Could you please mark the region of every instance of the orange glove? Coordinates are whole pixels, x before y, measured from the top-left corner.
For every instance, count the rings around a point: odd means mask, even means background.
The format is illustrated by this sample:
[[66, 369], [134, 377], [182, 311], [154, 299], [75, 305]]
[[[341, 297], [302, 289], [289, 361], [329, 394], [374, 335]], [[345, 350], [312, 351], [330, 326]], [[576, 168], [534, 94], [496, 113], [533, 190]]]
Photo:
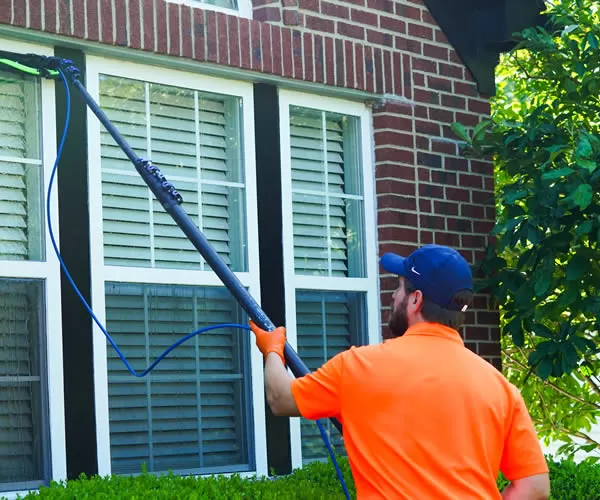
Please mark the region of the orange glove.
[[281, 326], [272, 331], [266, 331], [260, 328], [250, 319], [249, 325], [256, 337], [256, 344], [259, 349], [265, 358], [265, 360], [270, 351], [276, 353], [282, 360], [285, 366], [284, 348], [286, 341], [286, 331], [285, 327]]

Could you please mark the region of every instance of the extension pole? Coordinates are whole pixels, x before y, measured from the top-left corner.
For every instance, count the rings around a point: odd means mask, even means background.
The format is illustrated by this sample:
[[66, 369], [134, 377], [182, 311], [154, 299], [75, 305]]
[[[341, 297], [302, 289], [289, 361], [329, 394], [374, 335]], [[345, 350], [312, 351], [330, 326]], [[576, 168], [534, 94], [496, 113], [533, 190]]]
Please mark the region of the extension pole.
[[[170, 215], [250, 317], [258, 326], [268, 331], [274, 330], [275, 326], [269, 318], [231, 270], [227, 266], [203, 234], [180, 205], [182, 198], [173, 185], [169, 183], [159, 169], [153, 165], [150, 161], [141, 159], [133, 150], [91, 96], [79, 80], [79, 70], [68, 61], [60, 59], [60, 68], [77, 90], [92, 111], [124, 152], [163, 207]], [[286, 342], [284, 352], [286, 363], [296, 378], [309, 374], [308, 368], [290, 345]], [[341, 433], [343, 428], [337, 419], [331, 418], [332, 422]]]

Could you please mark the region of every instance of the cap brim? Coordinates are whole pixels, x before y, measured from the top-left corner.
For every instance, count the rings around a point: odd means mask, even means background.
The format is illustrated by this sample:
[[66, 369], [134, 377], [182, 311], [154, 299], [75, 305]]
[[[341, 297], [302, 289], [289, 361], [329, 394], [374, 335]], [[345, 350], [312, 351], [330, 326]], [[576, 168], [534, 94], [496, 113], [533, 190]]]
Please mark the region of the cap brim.
[[381, 267], [388, 272], [403, 276], [404, 276], [405, 272], [405, 258], [393, 253], [386, 253], [381, 257], [380, 262]]

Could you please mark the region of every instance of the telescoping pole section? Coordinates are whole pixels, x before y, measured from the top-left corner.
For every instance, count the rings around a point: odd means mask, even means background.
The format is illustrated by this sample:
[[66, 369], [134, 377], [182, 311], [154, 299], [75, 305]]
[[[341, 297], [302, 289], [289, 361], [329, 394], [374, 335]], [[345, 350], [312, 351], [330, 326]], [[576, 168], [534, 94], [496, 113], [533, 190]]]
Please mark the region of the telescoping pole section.
[[[159, 201], [239, 303], [258, 326], [268, 331], [274, 330], [275, 326], [266, 314], [220, 257], [203, 234], [180, 205], [184, 201], [173, 185], [169, 183], [160, 170], [149, 161], [139, 157], [128, 144], [79, 80], [80, 72], [70, 61], [57, 58], [10, 53], [15, 60], [29, 65], [36, 61], [42, 70], [61, 70], [68, 80], [77, 90], [92, 111], [124, 152]], [[283, 352], [286, 362], [295, 377], [300, 377], [309, 373], [308, 368], [287, 341]], [[341, 433], [342, 427], [337, 419], [331, 418], [332, 422]], [[0, 52], [0, 57], [6, 57], [7, 52]]]

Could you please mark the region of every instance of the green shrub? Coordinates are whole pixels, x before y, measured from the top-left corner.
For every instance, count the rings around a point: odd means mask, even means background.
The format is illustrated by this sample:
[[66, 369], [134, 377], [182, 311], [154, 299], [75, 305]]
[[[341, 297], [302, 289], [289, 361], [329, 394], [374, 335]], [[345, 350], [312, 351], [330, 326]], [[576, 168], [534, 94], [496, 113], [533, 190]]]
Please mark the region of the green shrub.
[[[302, 500], [323, 499], [332, 500], [345, 498], [332, 463], [313, 463], [295, 471], [291, 475], [268, 478], [243, 478], [238, 474], [228, 476], [186, 477], [169, 474], [159, 476], [143, 472], [139, 476], [86, 477], [82, 475], [79, 479], [60, 483], [54, 482], [49, 486], [27, 494], [23, 499], [119, 499], [138, 500], [150, 498], [155, 499], [247, 499], [283, 500], [292, 499]], [[577, 464], [571, 461], [556, 462], [549, 459], [552, 492], [551, 500], [562, 500], [600, 499], [600, 466], [586, 463]], [[355, 490], [347, 460], [340, 457], [339, 462], [352, 498], [356, 498]], [[500, 475], [497, 486], [502, 489], [508, 482]]]

